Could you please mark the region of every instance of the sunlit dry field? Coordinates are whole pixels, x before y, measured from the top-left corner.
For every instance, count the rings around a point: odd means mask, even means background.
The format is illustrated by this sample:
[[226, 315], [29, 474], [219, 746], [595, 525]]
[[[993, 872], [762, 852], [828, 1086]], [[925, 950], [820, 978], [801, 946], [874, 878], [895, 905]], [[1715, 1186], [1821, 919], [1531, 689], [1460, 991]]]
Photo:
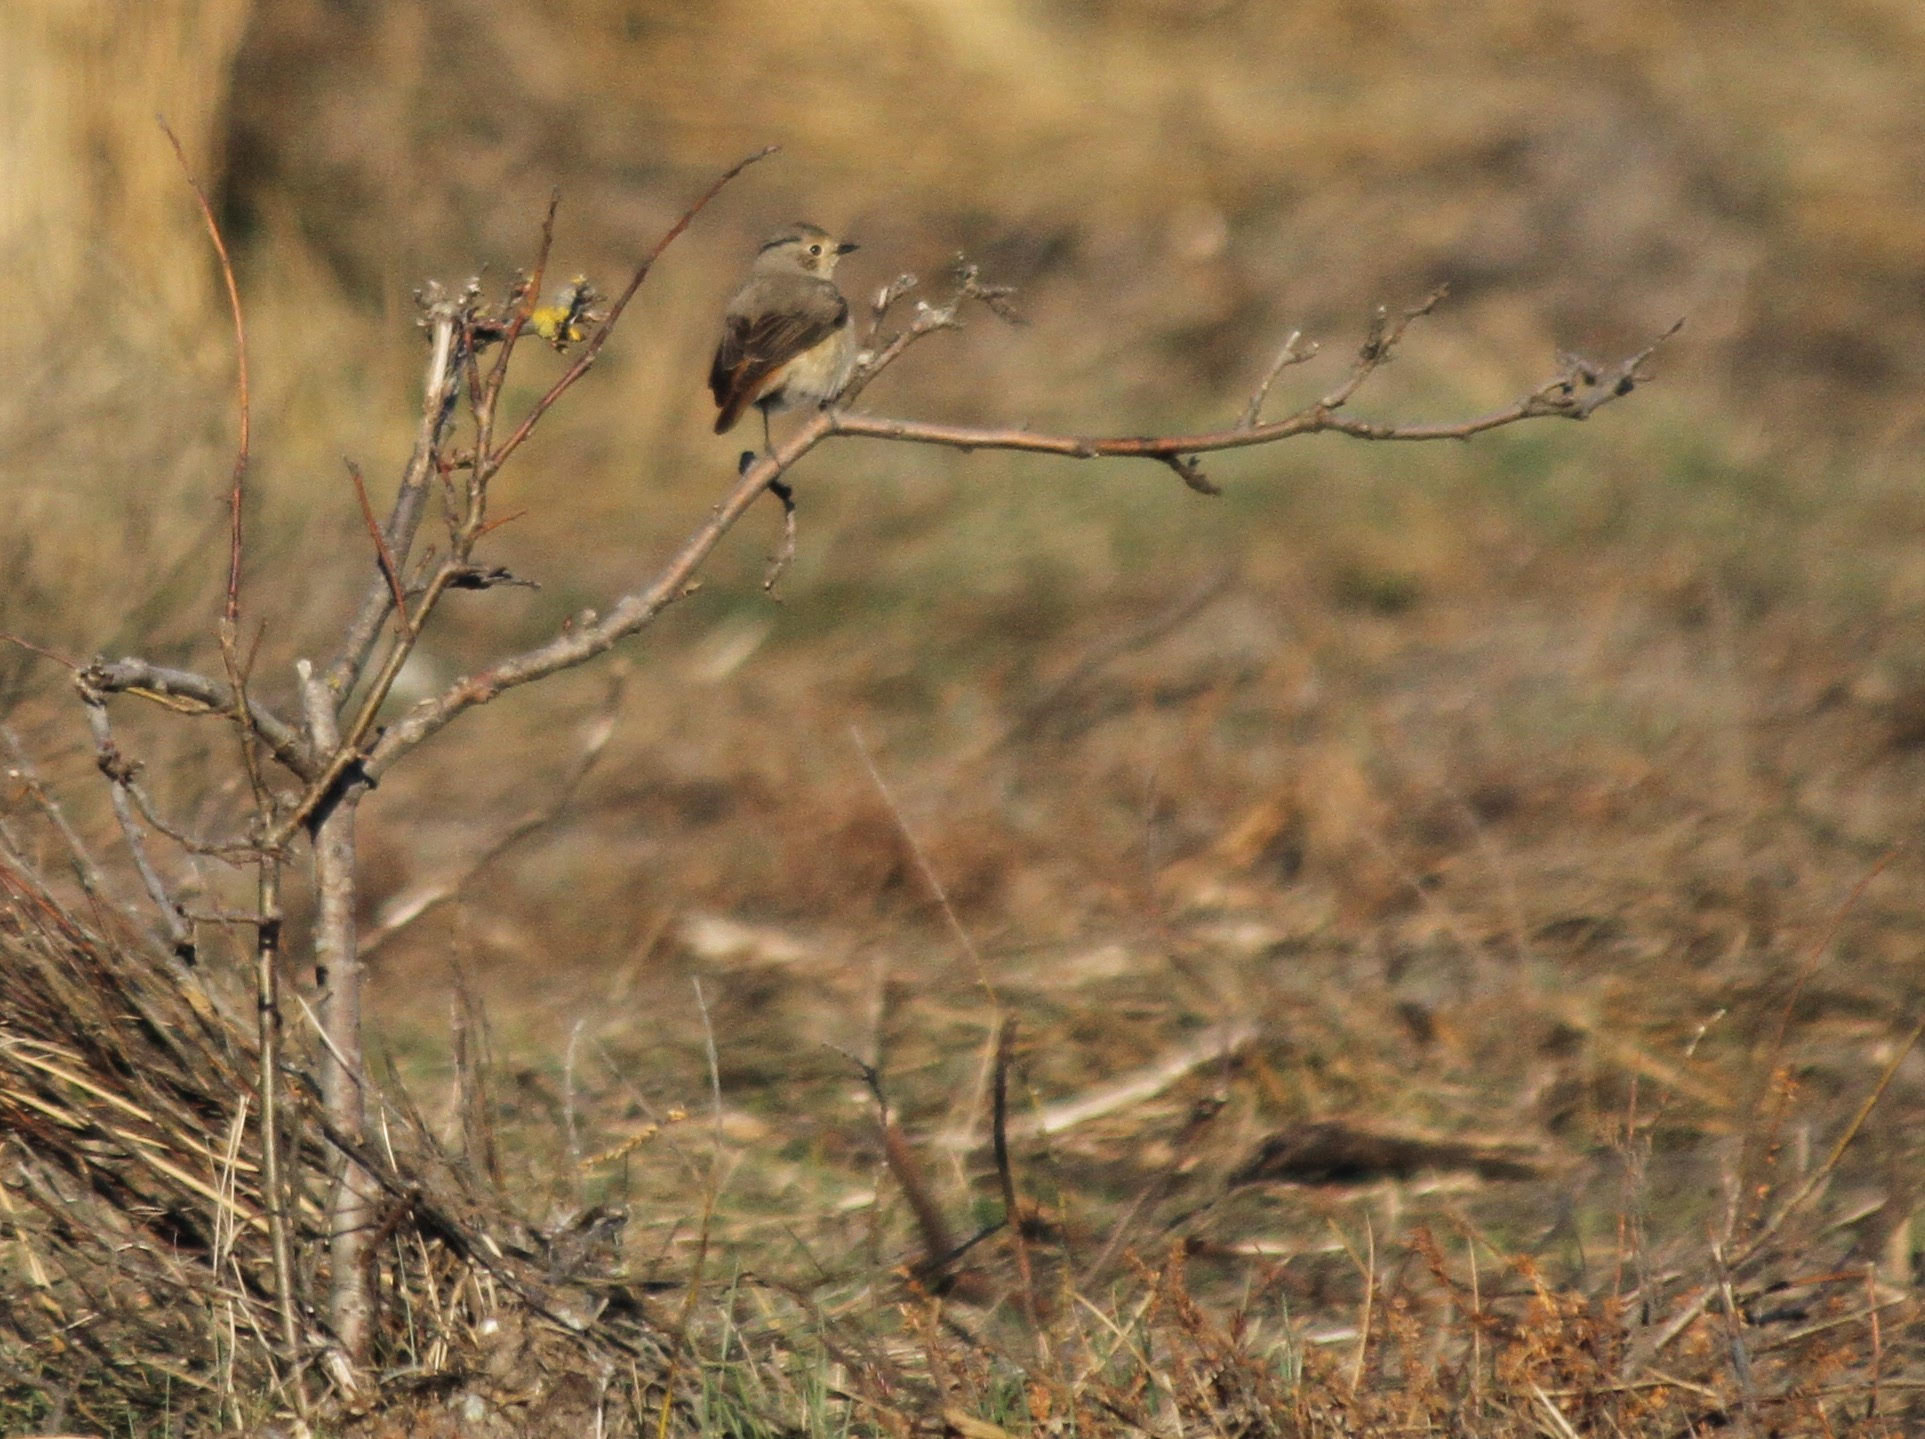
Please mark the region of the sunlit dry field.
[[[1912, 4], [1288, 5], [1177, 0], [794, 3], [349, 6], [256, 0], [188, 46], [109, 94], [87, 37], [31, 26], [58, 105], [89, 108], [123, 183], [22, 185], [0, 446], [10, 514], [0, 628], [63, 656], [139, 652], [214, 669], [235, 419], [231, 328], [192, 200], [150, 113], [175, 117], [233, 246], [253, 365], [246, 619], [261, 691], [289, 701], [296, 657], [323, 654], [374, 563], [342, 457], [391, 489], [419, 411], [415, 287], [528, 265], [551, 188], [562, 195], [553, 270], [616, 291], [636, 257], [728, 163], [779, 142], [665, 254], [598, 365], [501, 479], [488, 558], [541, 585], [460, 596], [403, 677], [396, 708], [641, 583], [733, 481], [740, 434], [716, 439], [703, 378], [722, 301], [763, 233], [800, 216], [860, 240], [842, 275], [853, 298], [911, 271], [936, 289], [959, 251], [1017, 290], [1020, 328], [985, 314], [918, 347], [861, 399], [879, 414], [1096, 434], [1228, 425], [1292, 331], [1323, 350], [1276, 380], [1278, 415], [1335, 387], [1371, 320], [1450, 288], [1353, 404], [1378, 420], [1464, 419], [1527, 394], [1570, 352], [1621, 359], [1684, 318], [1637, 390], [1581, 425], [1541, 420], [1463, 442], [1390, 447], [1325, 435], [1217, 457], [1207, 498], [1159, 467], [832, 441], [797, 468], [799, 554], [771, 597], [760, 586], [780, 517], [760, 506], [660, 623], [601, 663], [469, 714], [384, 782], [362, 811], [362, 939], [377, 1067], [544, 1226], [620, 1207], [616, 1266], [666, 1327], [684, 1310], [719, 1432], [1157, 1433], [1907, 1433], [1919, 1423], [1917, 1310], [1925, 779], [1924, 130], [1925, 22]], [[16, 645], [0, 653], [6, 726], [94, 851], [122, 864], [86, 729], [58, 662]], [[199, 834], [239, 823], [247, 797], [227, 731], [129, 707], [116, 720], [159, 803]], [[2, 1387], [9, 1429], [111, 1421]], [[58, 863], [18, 771], [1, 815], [39, 864]], [[174, 877], [211, 908], [240, 880], [170, 854]], [[567, 360], [530, 352], [507, 401], [524, 409]], [[1007, 1085], [1007, 1168], [991, 1151], [998, 1075]]]

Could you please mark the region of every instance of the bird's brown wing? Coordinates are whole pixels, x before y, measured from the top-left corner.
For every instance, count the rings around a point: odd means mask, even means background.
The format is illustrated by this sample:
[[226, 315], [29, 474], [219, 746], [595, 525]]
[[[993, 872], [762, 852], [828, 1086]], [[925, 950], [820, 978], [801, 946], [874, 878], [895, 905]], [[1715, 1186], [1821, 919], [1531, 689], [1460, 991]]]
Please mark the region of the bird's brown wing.
[[730, 430], [745, 409], [765, 393], [782, 365], [830, 337], [848, 318], [846, 299], [830, 284], [819, 282], [762, 293], [758, 286], [747, 287], [725, 315], [724, 332], [711, 365], [709, 386], [721, 411], [714, 426], [717, 434]]

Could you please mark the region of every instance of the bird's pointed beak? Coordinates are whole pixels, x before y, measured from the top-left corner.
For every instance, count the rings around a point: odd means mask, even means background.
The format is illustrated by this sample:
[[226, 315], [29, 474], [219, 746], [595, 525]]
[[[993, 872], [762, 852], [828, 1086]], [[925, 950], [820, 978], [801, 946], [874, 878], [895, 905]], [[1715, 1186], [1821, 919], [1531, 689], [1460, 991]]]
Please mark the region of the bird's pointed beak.
[[858, 244], [850, 242], [842, 242], [837, 245], [836, 253], [839, 255], [847, 254], [856, 251], [861, 247]]

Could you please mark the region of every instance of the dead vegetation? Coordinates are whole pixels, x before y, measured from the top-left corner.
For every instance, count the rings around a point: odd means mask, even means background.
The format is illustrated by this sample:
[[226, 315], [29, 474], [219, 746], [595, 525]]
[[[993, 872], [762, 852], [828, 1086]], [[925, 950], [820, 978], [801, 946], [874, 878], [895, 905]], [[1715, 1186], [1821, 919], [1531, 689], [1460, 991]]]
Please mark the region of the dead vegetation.
[[[4, 1211], [8, 1281], [0, 1307], [0, 1406], [10, 1431], [77, 1426], [103, 1434], [160, 1424], [186, 1432], [260, 1428], [274, 1415], [305, 1415], [312, 1377], [286, 1362], [257, 1122], [262, 1100], [247, 1014], [254, 998], [230, 976], [185, 969], [97, 905], [76, 915], [12, 852], [1, 859], [0, 1122], [8, 1136]], [[634, 1293], [614, 1280], [609, 1256], [620, 1229], [598, 1231], [560, 1258], [573, 1233], [543, 1234], [517, 1221], [496, 1183], [472, 1155], [446, 1153], [399, 1086], [388, 1085], [370, 1146], [354, 1150], [381, 1190], [367, 1256], [385, 1386], [377, 1405], [331, 1405], [329, 1427], [353, 1427], [361, 1409], [391, 1410], [435, 1401], [460, 1413], [463, 1433], [526, 1432], [525, 1425], [579, 1428], [615, 1405], [661, 1408], [669, 1366]], [[325, 1248], [340, 1144], [310, 1082], [283, 1099], [292, 1204], [286, 1218], [303, 1267], [292, 1322], [305, 1335], [321, 1324], [315, 1259]], [[299, 1004], [284, 1017], [292, 1029], [313, 1017]]]

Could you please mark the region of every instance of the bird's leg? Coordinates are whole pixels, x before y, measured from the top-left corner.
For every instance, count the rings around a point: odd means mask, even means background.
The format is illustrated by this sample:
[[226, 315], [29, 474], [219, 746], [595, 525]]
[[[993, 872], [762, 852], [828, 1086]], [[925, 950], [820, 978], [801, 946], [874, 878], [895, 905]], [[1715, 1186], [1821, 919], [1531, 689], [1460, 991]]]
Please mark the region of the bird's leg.
[[[774, 585], [793, 560], [797, 549], [796, 505], [793, 488], [782, 478], [779, 469], [765, 482], [765, 488], [779, 500], [783, 508], [784, 533], [780, 549], [771, 559], [763, 581], [763, 588], [773, 596]], [[763, 417], [765, 446], [761, 454], [751, 450], [741, 450], [738, 461], [738, 476], [746, 476], [760, 460], [765, 459], [773, 463], [775, 457], [768, 408], [758, 405]]]
[[[755, 406], [761, 414], [764, 430], [764, 447], [760, 453], [750, 450], [741, 451], [738, 458], [738, 476], [745, 476], [758, 460], [765, 458], [773, 459], [774, 451], [770, 423], [770, 414], [767, 407], [759, 403]], [[775, 482], [771, 482], [771, 489], [775, 487]]]
[[778, 476], [770, 479], [766, 487], [782, 503], [784, 528], [782, 544], [777, 554], [772, 557], [763, 581], [763, 588], [772, 595], [775, 583], [794, 559], [797, 547], [796, 505], [793, 488]]

